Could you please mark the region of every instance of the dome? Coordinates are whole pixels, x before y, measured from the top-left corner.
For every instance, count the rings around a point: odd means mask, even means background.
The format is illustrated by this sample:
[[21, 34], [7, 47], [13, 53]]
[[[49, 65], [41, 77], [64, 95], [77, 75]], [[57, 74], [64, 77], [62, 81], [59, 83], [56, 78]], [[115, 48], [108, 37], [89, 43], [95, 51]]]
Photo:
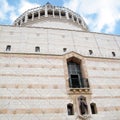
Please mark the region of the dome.
[[36, 27], [40, 27], [55, 28], [62, 29], [75, 30], [88, 31], [88, 28], [85, 22], [81, 16], [69, 9], [64, 7], [54, 6], [49, 3], [48, 3], [43, 6], [38, 7], [31, 9], [30, 9], [26, 11], [14, 21], [14, 26], [23, 26]]

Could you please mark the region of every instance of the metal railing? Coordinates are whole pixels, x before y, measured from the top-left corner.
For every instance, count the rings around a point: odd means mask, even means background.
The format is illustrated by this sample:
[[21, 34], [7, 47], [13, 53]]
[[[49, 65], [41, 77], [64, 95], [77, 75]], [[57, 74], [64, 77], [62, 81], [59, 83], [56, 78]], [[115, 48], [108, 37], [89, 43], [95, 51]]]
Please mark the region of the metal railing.
[[[69, 82], [69, 87], [72, 88], [77, 88], [75, 89], [80, 88], [78, 89], [83, 88], [90, 88], [89, 82], [87, 78], [83, 78], [79, 80], [77, 79], [72, 79], [74, 78], [71, 79], [70, 77]], [[75, 83], [76, 80], [77, 83]], [[79, 81], [79, 82], [78, 83], [78, 81]]]

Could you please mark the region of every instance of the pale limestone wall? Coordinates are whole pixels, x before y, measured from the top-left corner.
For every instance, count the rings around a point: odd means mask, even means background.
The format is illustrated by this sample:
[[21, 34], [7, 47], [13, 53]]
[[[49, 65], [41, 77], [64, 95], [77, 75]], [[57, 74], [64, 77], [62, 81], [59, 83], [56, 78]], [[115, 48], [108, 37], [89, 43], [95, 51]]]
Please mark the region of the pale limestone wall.
[[[120, 74], [120, 61], [118, 60], [110, 59], [84, 58], [85, 60], [84, 66], [87, 68], [87, 76], [89, 80], [91, 89], [91, 94], [81, 94], [83, 93], [75, 94], [68, 94], [68, 88], [66, 87], [65, 70], [64, 56], [37, 55], [33, 55], [11, 54], [1, 54], [0, 57], [0, 102], [0, 119], [2, 120], [13, 119], [18, 120], [23, 119], [21, 120], [32, 119], [38, 120], [40, 119], [45, 120], [49, 119], [54, 120], [58, 119], [63, 120], [73, 120], [77, 117], [78, 113], [78, 104], [77, 99], [80, 95], [84, 95], [87, 99], [89, 109], [89, 113], [91, 117], [91, 120], [103, 120], [101, 119], [110, 120], [118, 120], [120, 116], [120, 89], [119, 91], [120, 85], [120, 80], [119, 82]], [[66, 107], [68, 103], [74, 103], [75, 115], [73, 116], [68, 116]], [[98, 112], [95, 116], [91, 114], [90, 103], [96, 102]]]
[[73, 102], [68, 96], [67, 94], [64, 76], [63, 61], [62, 57], [58, 56], [58, 57], [53, 56], [31, 55], [16, 55], [8, 54], [10, 55], [1, 54], [0, 57], [0, 120], [8, 120], [6, 119], [13, 120], [24, 120], [29, 119], [40, 120], [38, 119], [47, 120], [56, 120], [56, 118], [59, 120], [63, 120], [67, 119], [74, 118], [74, 116], [69, 117], [67, 114], [67, 107], [66, 107], [68, 103]]
[[119, 120], [120, 116], [120, 60], [106, 59], [98, 59], [88, 58], [90, 59], [86, 59], [86, 63], [88, 74], [88, 76], [92, 92], [91, 101], [91, 102], [95, 102], [97, 106], [98, 111], [98, 115], [92, 115], [93, 118], [99, 120], [105, 119], [106, 120]]
[[27, 24], [24, 25], [26, 26], [35, 27], [39, 27], [52, 28], [63, 29], [76, 30], [80, 30], [81, 31], [83, 29], [81, 25], [81, 27], [79, 26], [78, 25], [75, 21], [74, 23], [72, 20], [67, 21], [69, 20], [62, 19], [60, 20], [56, 18], [57, 19], [53, 18], [55, 19], [48, 18], [50, 19], [47, 18], [47, 19], [44, 18], [39, 21], [34, 22], [36, 21], [35, 20], [27, 23]]
[[[39, 46], [40, 48], [40, 54], [54, 54], [61, 55], [73, 51], [82, 55], [87, 56], [100, 57], [111, 58], [120, 58], [120, 41], [119, 43], [120, 36], [110, 35], [101, 34], [95, 33], [86, 32], [76, 31], [64, 30], [60, 29], [56, 29], [36, 28], [32, 28], [20, 27], [0, 26], [0, 52], [5, 52], [6, 50], [6, 45], [11, 45], [11, 52], [14, 53], [35, 53], [35, 46]], [[89, 54], [89, 50], [93, 50], [93, 54], [91, 55]], [[116, 56], [114, 57], [113, 56], [111, 52], [115, 52]], [[63, 48], [67, 48], [67, 51], [65, 52], [64, 53]], [[39, 54], [39, 52], [36, 53]]]
[[[85, 73], [90, 83], [91, 93], [85, 94], [83, 95], [86, 96], [89, 109], [89, 113], [91, 116], [91, 120], [119, 120], [120, 116], [120, 77], [120, 45], [119, 36], [108, 35], [75, 31], [61, 30], [54, 29], [34, 28], [16, 27], [4, 26], [0, 26], [0, 120], [24, 120], [28, 119], [35, 120], [49, 120], [75, 120], [78, 114], [78, 104], [77, 99], [82, 93], [73, 94], [69, 94], [67, 84], [68, 77], [66, 74], [66, 61], [65, 56], [68, 52], [70, 57], [75, 56], [84, 61]], [[73, 116], [68, 116], [66, 107], [68, 103], [74, 103], [75, 115]], [[91, 115], [90, 104], [91, 102], [95, 102], [99, 113], [95, 115]], [[35, 46], [40, 46], [40, 53], [35, 53]], [[6, 52], [6, 45], [11, 45], [11, 51]], [[88, 50], [93, 50], [93, 55], [89, 55]], [[111, 53], [113, 51], [117, 54], [114, 58]], [[67, 52], [63, 52], [63, 48], [67, 48]], [[7, 53], [14, 53], [12, 54], [5, 54]]]

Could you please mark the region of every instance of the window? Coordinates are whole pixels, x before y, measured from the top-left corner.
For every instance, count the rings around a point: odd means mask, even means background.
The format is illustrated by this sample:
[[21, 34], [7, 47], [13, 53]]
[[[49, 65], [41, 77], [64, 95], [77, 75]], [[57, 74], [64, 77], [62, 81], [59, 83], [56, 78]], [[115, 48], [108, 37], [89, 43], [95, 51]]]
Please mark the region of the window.
[[10, 51], [11, 49], [11, 45], [7, 45], [6, 47], [6, 51]]
[[68, 59], [67, 60], [68, 73], [69, 79], [68, 79], [70, 90], [71, 90], [75, 88], [77, 90], [81, 88], [88, 89], [90, 88], [88, 79], [83, 77], [83, 72], [84, 72], [82, 68], [82, 61], [79, 59], [75, 57], [72, 57]]
[[53, 15], [53, 11], [52, 10], [48, 10], [48, 15]]
[[25, 18], [25, 17], [23, 17], [22, 21], [24, 24]]
[[69, 12], [69, 17], [71, 20], [72, 16]]
[[45, 11], [40, 11], [40, 16], [44, 16], [45, 15]]
[[37, 18], [38, 16], [38, 12], [35, 12], [34, 14], [34, 18]]
[[67, 48], [63, 48], [63, 52], [66, 52], [67, 50]]
[[116, 55], [115, 52], [112, 52], [113, 57], [117, 56]]
[[77, 63], [72, 60], [67, 63], [68, 64], [68, 68], [69, 80], [69, 84], [70, 88], [78, 88], [82, 87], [83, 81], [82, 80], [82, 76], [80, 66], [81, 65]]
[[67, 107], [68, 115], [74, 115], [73, 106], [72, 102], [71, 104], [70, 102], [68, 105], [67, 103]]
[[93, 53], [93, 51], [91, 50], [89, 50], [89, 54], [92, 55]]
[[75, 23], [77, 20], [77, 18], [75, 16], [74, 19]]
[[81, 20], [79, 18], [78, 20], [81, 25]]
[[97, 110], [96, 105], [95, 103], [91, 103], [90, 105], [92, 114], [97, 114]]
[[32, 14], [30, 14], [32, 13], [28, 14], [28, 19], [32, 19]]
[[18, 25], [20, 25], [20, 21], [19, 20]]
[[55, 16], [59, 16], [59, 11], [56, 11], [54, 12]]
[[63, 11], [61, 11], [61, 16], [65, 17], [65, 12]]
[[88, 108], [87, 104], [86, 99], [84, 96], [80, 96], [78, 99], [79, 103], [79, 107], [80, 113], [81, 115], [88, 114]]
[[38, 46], [35, 47], [35, 52], [40, 52], [40, 47]]

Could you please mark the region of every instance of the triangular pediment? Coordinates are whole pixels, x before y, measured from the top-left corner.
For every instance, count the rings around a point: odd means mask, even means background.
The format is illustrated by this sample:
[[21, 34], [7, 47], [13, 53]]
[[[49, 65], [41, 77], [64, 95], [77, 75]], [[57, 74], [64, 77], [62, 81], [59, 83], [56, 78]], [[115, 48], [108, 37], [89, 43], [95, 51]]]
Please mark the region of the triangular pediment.
[[65, 54], [64, 55], [65, 59], [74, 58], [81, 60], [84, 59], [84, 56], [81, 55], [73, 51], [70, 52]]

